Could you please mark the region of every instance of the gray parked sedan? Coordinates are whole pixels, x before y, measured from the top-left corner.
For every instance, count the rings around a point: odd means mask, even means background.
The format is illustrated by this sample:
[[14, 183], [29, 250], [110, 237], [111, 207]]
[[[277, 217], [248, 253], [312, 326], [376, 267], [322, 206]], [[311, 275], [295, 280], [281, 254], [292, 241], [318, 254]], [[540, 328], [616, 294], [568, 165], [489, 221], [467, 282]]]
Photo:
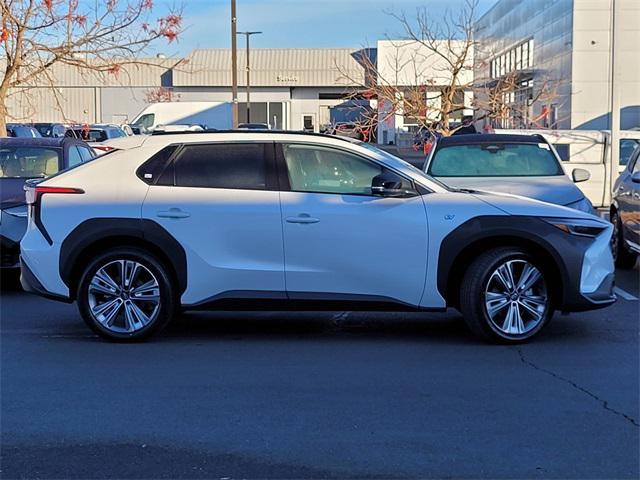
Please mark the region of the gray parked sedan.
[[640, 253], [640, 147], [636, 147], [629, 160], [625, 169], [617, 180], [614, 186], [613, 199], [610, 211], [610, 219], [614, 226], [614, 233], [612, 237], [612, 251], [617, 265], [624, 268], [630, 268], [634, 266]]
[[574, 169], [572, 173], [573, 180], [565, 174], [555, 152], [549, 143], [539, 135], [469, 134], [439, 138], [432, 149], [424, 168], [427, 173], [451, 187], [483, 190], [520, 195], [551, 203], [565, 206], [586, 212], [595, 213], [592, 205], [575, 183], [588, 180], [589, 172], [582, 169]]

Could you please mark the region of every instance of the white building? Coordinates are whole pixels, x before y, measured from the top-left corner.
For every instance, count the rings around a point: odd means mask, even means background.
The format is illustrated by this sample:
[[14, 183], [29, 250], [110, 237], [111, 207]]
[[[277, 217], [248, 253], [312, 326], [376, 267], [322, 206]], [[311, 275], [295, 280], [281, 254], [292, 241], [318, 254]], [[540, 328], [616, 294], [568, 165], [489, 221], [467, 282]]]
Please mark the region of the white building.
[[[412, 40], [382, 40], [377, 42], [376, 60], [377, 64], [376, 72], [378, 85], [388, 85], [396, 88], [400, 94], [403, 88], [410, 88], [418, 86], [425, 86], [427, 107], [427, 118], [440, 108], [440, 93], [442, 87], [451, 83], [452, 79], [451, 68], [443, 57], [420, 43]], [[398, 134], [415, 131], [419, 126], [416, 120], [405, 115], [400, 109], [396, 109], [390, 117], [384, 104], [379, 106], [378, 143], [386, 144], [398, 141]], [[461, 102], [470, 109], [456, 112], [451, 119], [459, 122], [463, 116], [472, 114], [471, 106], [473, 98], [471, 87], [473, 79], [473, 52], [469, 54], [465, 66], [458, 76], [456, 83], [464, 94], [464, 98]], [[450, 47], [453, 56], [458, 56], [465, 45], [465, 41], [455, 41], [449, 42], [441, 41], [441, 46], [438, 50], [446, 53]], [[438, 120], [434, 115], [432, 120]]]
[[[527, 102], [527, 114], [524, 120], [515, 119], [507, 120], [505, 127], [543, 127], [563, 129], [609, 129], [610, 96], [611, 92], [610, 50], [612, 37], [612, 0], [499, 0], [476, 24], [478, 47], [475, 78], [496, 78], [518, 71], [522, 91], [513, 97], [513, 102]], [[615, 49], [621, 57], [622, 72], [620, 77], [621, 103], [621, 129], [629, 129], [640, 126], [640, 0], [616, 0], [622, 12], [614, 29], [619, 30], [621, 42]], [[545, 79], [555, 83], [556, 97], [532, 102]]]

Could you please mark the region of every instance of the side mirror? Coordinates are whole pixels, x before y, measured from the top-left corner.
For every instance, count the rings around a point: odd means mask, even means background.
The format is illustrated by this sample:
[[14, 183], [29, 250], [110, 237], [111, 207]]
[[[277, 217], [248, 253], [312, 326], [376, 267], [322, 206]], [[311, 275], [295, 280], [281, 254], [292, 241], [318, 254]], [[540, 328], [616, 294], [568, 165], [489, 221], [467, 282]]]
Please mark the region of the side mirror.
[[633, 183], [640, 183], [640, 171], [639, 171], [632, 174], [631, 179]]
[[388, 172], [384, 172], [372, 178], [372, 183], [371, 190], [373, 195], [389, 197], [398, 197], [405, 196], [409, 194], [415, 194], [414, 191], [403, 188], [403, 179], [394, 173]]
[[572, 172], [572, 179], [574, 183], [578, 183], [586, 181], [590, 179], [590, 172], [587, 170], [579, 168], [575, 168]]

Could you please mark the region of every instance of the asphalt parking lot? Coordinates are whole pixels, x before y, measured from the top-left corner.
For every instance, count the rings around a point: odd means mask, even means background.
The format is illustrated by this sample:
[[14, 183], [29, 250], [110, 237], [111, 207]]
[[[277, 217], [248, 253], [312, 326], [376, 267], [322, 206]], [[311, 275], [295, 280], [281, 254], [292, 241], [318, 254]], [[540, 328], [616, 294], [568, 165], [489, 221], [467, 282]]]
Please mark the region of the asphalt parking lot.
[[[483, 345], [467, 333], [457, 314], [271, 313], [185, 313], [166, 333], [146, 344], [121, 345], [102, 342], [84, 327], [73, 306], [26, 295], [4, 275], [0, 303], [2, 478], [346, 478], [350, 477], [411, 478], [639, 478], [639, 301], [622, 299], [606, 310], [557, 317], [534, 343], [514, 347]], [[617, 274], [618, 285], [628, 294], [638, 297], [638, 269]]]

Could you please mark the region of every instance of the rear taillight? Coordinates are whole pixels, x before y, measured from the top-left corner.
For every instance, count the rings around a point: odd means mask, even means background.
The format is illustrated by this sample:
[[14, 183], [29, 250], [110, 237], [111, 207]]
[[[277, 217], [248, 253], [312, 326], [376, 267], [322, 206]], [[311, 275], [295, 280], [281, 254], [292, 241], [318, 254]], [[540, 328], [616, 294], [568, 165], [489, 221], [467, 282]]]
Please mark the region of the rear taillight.
[[28, 187], [25, 189], [27, 193], [27, 204], [32, 205], [38, 204], [41, 197], [45, 194], [83, 194], [84, 190], [77, 188], [62, 187], [40, 186], [33, 187]]
[[41, 199], [44, 194], [85, 194], [84, 190], [77, 188], [45, 186], [39, 186], [25, 186], [27, 204], [29, 205], [30, 216], [32, 221], [45, 239], [51, 246], [53, 242], [42, 222], [41, 215]]
[[92, 146], [93, 149], [96, 150], [106, 153], [107, 152], [109, 152], [115, 149], [115, 147], [105, 145], [103, 146]]

